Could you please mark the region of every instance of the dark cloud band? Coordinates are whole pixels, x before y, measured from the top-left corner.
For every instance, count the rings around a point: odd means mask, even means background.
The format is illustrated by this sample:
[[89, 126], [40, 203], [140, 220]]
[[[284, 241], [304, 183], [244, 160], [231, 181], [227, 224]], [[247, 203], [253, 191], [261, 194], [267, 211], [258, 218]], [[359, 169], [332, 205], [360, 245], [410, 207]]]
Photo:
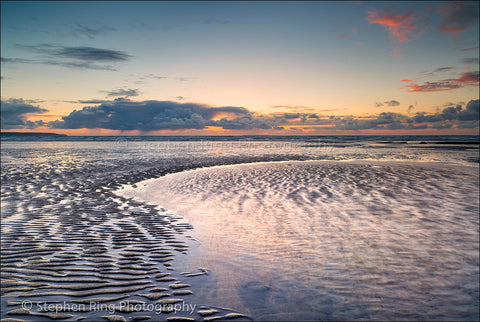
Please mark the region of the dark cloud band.
[[[228, 106], [216, 107], [192, 103], [181, 103], [170, 101], [132, 101], [126, 98], [118, 98], [112, 101], [90, 101], [101, 105], [84, 107], [80, 110], [75, 110], [61, 120], [48, 122], [41, 121], [33, 122], [27, 120], [28, 115], [44, 113], [46, 109], [31, 105], [22, 100], [10, 100], [2, 101], [2, 128], [8, 129], [19, 128], [34, 128], [40, 126], [47, 126], [53, 129], [94, 129], [98, 128], [123, 131], [136, 130], [147, 132], [159, 130], [202, 129], [213, 126], [229, 130], [243, 130], [260, 129], [273, 130], [284, 129], [289, 126], [328, 126], [332, 131], [339, 130], [408, 130], [457, 128], [462, 129], [475, 128], [479, 127], [479, 100], [472, 100], [465, 105], [450, 106], [435, 114], [428, 114], [420, 111], [411, 116], [398, 113], [384, 112], [372, 117], [356, 117], [352, 116], [330, 117], [309, 113], [277, 113], [266, 115], [255, 114], [243, 107]], [[414, 109], [409, 107], [409, 113]]]
[[16, 45], [18, 46], [33, 51], [53, 57], [79, 60], [83, 61], [112, 62], [125, 61], [132, 57], [124, 52], [115, 50], [105, 49], [83, 46], [72, 47], [64, 46], [59, 46], [48, 44], [43, 44], [39, 45]]
[[1, 101], [1, 128], [4, 129], [34, 128], [45, 125], [44, 121], [39, 121], [33, 122], [26, 119], [29, 114], [41, 114], [49, 111], [48, 110], [26, 103], [29, 102], [22, 99], [11, 99], [7, 100]]
[[89, 69], [114, 71], [116, 70], [112, 64], [128, 61], [132, 56], [122, 51], [82, 46], [75, 47], [59, 46], [48, 44], [42, 44], [40, 45], [16, 45], [19, 47], [35, 53], [43, 55], [32, 59], [2, 57], [2, 63], [44, 64], [45, 65], [51, 65], [77, 69]]
[[[87, 128], [101, 128], [115, 130], [133, 130], [150, 131], [166, 129], [170, 130], [183, 129], [203, 129], [209, 126], [224, 126], [230, 128], [252, 128], [252, 124], [244, 120], [248, 118], [255, 121], [255, 119], [249, 111], [242, 107], [224, 106], [226, 107], [209, 107], [201, 104], [187, 103], [180, 103], [169, 101], [152, 101], [134, 102], [120, 97], [112, 102], [102, 104], [94, 107], [85, 107], [81, 110], [76, 110], [64, 117], [62, 121], [57, 121], [50, 124], [52, 128], [70, 129]], [[217, 120], [213, 119], [220, 115], [229, 115], [229, 121], [225, 118]]]
[[130, 97], [139, 96], [139, 93], [137, 89], [116, 89], [118, 90], [107, 91], [107, 97]]

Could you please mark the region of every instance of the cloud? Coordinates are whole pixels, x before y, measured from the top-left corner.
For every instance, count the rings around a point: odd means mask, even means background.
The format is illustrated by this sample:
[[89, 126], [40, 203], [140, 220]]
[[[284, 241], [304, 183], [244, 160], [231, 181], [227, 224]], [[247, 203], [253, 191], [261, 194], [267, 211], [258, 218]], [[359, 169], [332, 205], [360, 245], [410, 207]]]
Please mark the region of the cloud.
[[406, 121], [406, 117], [402, 115], [397, 113], [387, 112], [382, 112], [376, 117], [368, 119], [362, 119], [350, 117], [346, 117], [337, 121], [335, 125], [335, 129], [348, 130], [355, 130], [378, 129], [399, 129], [403, 128], [402, 123]]
[[332, 30], [329, 31], [336, 33], [337, 33], [336, 37], [339, 39], [343, 39], [349, 37], [350, 37], [357, 34], [358, 30], [357, 27], [353, 27], [351, 32], [345, 32], [340, 28]]
[[56, 66], [60, 66], [68, 68], [79, 69], [86, 69], [101, 70], [114, 71], [116, 70], [113, 66], [109, 65], [100, 65], [89, 62], [74, 62], [70, 61], [46, 60], [37, 60], [18, 58], [8, 58], [2, 57], [1, 60], [2, 63], [9, 63], [32, 64], [42, 64]]
[[423, 112], [418, 112], [412, 119], [414, 122], [421, 123], [425, 122], [430, 123], [450, 121], [476, 121], [478, 127], [479, 113], [479, 100], [470, 100], [463, 110], [461, 104], [454, 107], [448, 107], [444, 109], [440, 112], [432, 115], [428, 115]]
[[432, 75], [436, 73], [443, 72], [447, 71], [452, 70], [455, 68], [453, 67], [441, 67], [439, 68], [438, 68], [428, 73], [428, 75]]
[[40, 45], [17, 45], [17, 46], [43, 55], [43, 57], [35, 59], [11, 58], [2, 58], [2, 62], [18, 63], [41, 64], [60, 66], [69, 68], [84, 69], [107, 70], [112, 71], [117, 70], [111, 65], [106, 65], [106, 63], [116, 63], [126, 61], [132, 57], [132, 56], [120, 51], [83, 46], [75, 47], [58, 46], [49, 44], [42, 44]]
[[49, 111], [48, 110], [26, 103], [30, 101], [27, 101], [20, 99], [10, 99], [6, 100], [1, 100], [1, 128], [4, 129], [34, 128], [44, 125], [44, 121], [39, 121], [33, 122], [26, 119], [29, 114], [41, 114]]
[[440, 13], [442, 17], [437, 28], [438, 32], [449, 34], [456, 34], [461, 33], [472, 27], [478, 26], [478, 21], [479, 9], [478, 2], [474, 1], [471, 2], [467, 1], [454, 1], [439, 5], [432, 5], [430, 8], [434, 11]]
[[194, 78], [186, 77], [176, 77], [175, 79], [181, 82], [185, 82], [190, 81]]
[[67, 67], [65, 68], [82, 69], [104, 70], [109, 71], [116, 71], [117, 69], [110, 65], [100, 65], [89, 62], [66, 62], [49, 60], [45, 60], [38, 63], [49, 65]]
[[286, 119], [296, 119], [300, 118], [300, 113], [283, 113], [283, 117]]
[[99, 104], [108, 103], [111, 101], [107, 100], [102, 100], [93, 99], [89, 100], [80, 100], [75, 102], [75, 103], [90, 104]]
[[479, 64], [479, 58], [477, 57], [473, 57], [475, 58], [462, 58], [461, 61], [466, 64]]
[[383, 102], [376, 102], [375, 105], [376, 107], [380, 107], [386, 105], [390, 107], [397, 106], [401, 105], [400, 104], [398, 101], [394, 100], [389, 100], [391, 101], [386, 101], [382, 103]]
[[418, 37], [422, 32], [425, 27], [418, 24], [419, 19], [417, 15], [412, 12], [407, 12], [403, 14], [395, 13], [391, 11], [368, 11], [368, 17], [365, 19], [371, 24], [381, 24], [389, 34], [391, 42], [402, 43], [410, 41]]
[[162, 76], [151, 74], [147, 74], [142, 76], [137, 80], [133, 82], [136, 84], [144, 84], [148, 82], [149, 80], [156, 79], [167, 79], [167, 77], [166, 76]]
[[48, 44], [43, 44], [39, 45], [16, 45], [39, 53], [58, 58], [65, 58], [79, 60], [83, 61], [112, 62], [125, 61], [133, 57], [121, 51], [83, 46], [73, 47], [59, 46]]
[[388, 106], [392, 107], [393, 106], [399, 106], [400, 104], [399, 102], [395, 100], [393, 100], [384, 102]]
[[353, 35], [349, 33], [342, 33], [336, 36], [338, 39], [343, 39], [349, 37], [350, 37]]
[[460, 49], [461, 52], [464, 52], [476, 50], [478, 51], [479, 47], [477, 46], [475, 47], [473, 47]]
[[32, 61], [27, 59], [19, 58], [11, 58], [1, 57], [1, 62], [4, 63], [31, 63]]
[[116, 29], [112, 27], [104, 25], [102, 26], [90, 26], [78, 23], [74, 23], [72, 27], [72, 34], [75, 36], [84, 36], [88, 38], [93, 39], [98, 36], [101, 35], [116, 31]]
[[116, 89], [118, 90], [106, 91], [101, 91], [107, 93], [106, 97], [130, 97], [139, 96], [139, 93], [137, 89]]
[[153, 79], [164, 79], [168, 78], [166, 76], [162, 76], [153, 74], [147, 74], [143, 76], [142, 79], [146, 78]]
[[443, 81], [439, 81], [437, 82], [427, 82], [423, 84], [419, 85], [414, 83], [407, 85], [402, 88], [409, 88], [405, 91], [410, 92], [434, 92], [451, 90], [460, 88], [463, 87], [459, 84], [453, 82]]
[[[172, 102], [174, 101], [135, 101], [125, 98], [118, 98], [112, 101], [92, 100], [88, 102], [102, 102], [97, 106], [86, 106], [79, 110], [75, 110], [61, 120], [47, 122], [43, 121], [32, 122], [27, 120], [28, 115], [41, 114], [48, 110], [28, 104], [22, 99], [2, 101], [2, 128], [10, 129], [15, 128], [33, 128], [41, 126], [47, 126], [53, 129], [78, 129], [82, 128], [93, 129], [97, 128], [122, 131], [137, 130], [145, 133], [158, 130], [206, 129], [208, 127], [220, 127], [226, 130], [245, 130], [258, 129], [271, 130], [300, 129], [310, 126], [314, 128], [325, 126], [333, 130], [412, 130], [425, 129], [458, 128], [469, 129], [478, 127], [479, 119], [479, 100], [472, 100], [466, 104], [462, 103], [455, 106], [449, 105], [440, 112], [433, 113], [418, 112], [411, 116], [390, 112], [382, 112], [377, 115], [368, 117], [341, 116], [324, 116], [313, 113], [276, 113], [264, 115], [252, 112], [245, 108], [232, 106], [213, 107], [202, 104]], [[414, 110], [411, 104], [408, 109], [409, 114]], [[397, 102], [393, 100], [385, 102]]]
[[[183, 129], [203, 129], [209, 126], [220, 126], [226, 129], [272, 128], [272, 126], [262, 121], [260, 117], [256, 117], [249, 111], [242, 107], [225, 106], [221, 107], [210, 107], [202, 104], [186, 103], [180, 103], [169, 101], [144, 101], [136, 102], [121, 98], [95, 107], [85, 107], [80, 110], [75, 110], [68, 115], [63, 117], [61, 121], [50, 122], [50, 127], [59, 129], [100, 128], [115, 130], [140, 130], [145, 132], [166, 129], [170, 130]], [[219, 119], [215, 119], [219, 116], [223, 116]]]
[[291, 110], [301, 110], [305, 111], [310, 110], [310, 111], [317, 110], [311, 107], [305, 106], [287, 105], [275, 105], [270, 107], [275, 108], [279, 108]]
[[413, 82], [401, 88], [402, 89], [406, 89], [407, 92], [432, 92], [445, 91], [457, 89], [466, 86], [479, 86], [479, 71], [463, 73], [459, 78], [455, 79], [448, 79], [437, 81], [430, 82], [426, 82], [422, 84], [417, 84]]
[[462, 74], [458, 79], [452, 80], [463, 84], [469, 85], [478, 86], [479, 86], [479, 77], [480, 79], [479, 71], [474, 71], [476, 72], [469, 72]]
[[243, 117], [238, 118], [234, 120], [231, 120], [224, 118], [214, 122], [208, 123], [213, 126], [219, 126], [225, 129], [271, 129], [275, 126], [271, 119], [268, 118], [262, 119], [262, 117], [256, 117], [250, 114]]
[[135, 29], [143, 31], [156, 31], [159, 29], [155, 26], [150, 24], [148, 24], [142, 21], [135, 21], [130, 23], [130, 26]]
[[[382, 112], [377, 116], [365, 119], [351, 117], [335, 118], [335, 129], [344, 130], [365, 130], [369, 129], [378, 130], [414, 130], [431, 128], [436, 129], [455, 128], [453, 127], [464, 128], [475, 128], [479, 126], [479, 100], [471, 100], [463, 109], [461, 105], [453, 107], [448, 107], [440, 112], [433, 114], [428, 114], [424, 112], [417, 112], [414, 116], [410, 117], [402, 114], [389, 112]], [[414, 108], [409, 106], [409, 111]]]

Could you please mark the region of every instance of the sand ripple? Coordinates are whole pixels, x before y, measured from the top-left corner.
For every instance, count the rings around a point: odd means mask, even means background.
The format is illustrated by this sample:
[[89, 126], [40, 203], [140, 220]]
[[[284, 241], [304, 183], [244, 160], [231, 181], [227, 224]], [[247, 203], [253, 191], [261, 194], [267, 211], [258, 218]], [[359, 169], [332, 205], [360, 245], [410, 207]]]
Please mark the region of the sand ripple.
[[[156, 300], [173, 295], [172, 290], [166, 287], [172, 282], [186, 278], [176, 272], [173, 262], [178, 255], [185, 256], [189, 249], [190, 239], [186, 236], [193, 227], [171, 213], [146, 204], [127, 200], [111, 192], [122, 185], [160, 174], [172, 165], [151, 162], [133, 169], [128, 162], [109, 163], [102, 158], [95, 161], [95, 156], [89, 156], [90, 163], [81, 158], [58, 159], [61, 151], [55, 150], [48, 153], [32, 150], [33, 155], [26, 161], [22, 151], [12, 150], [10, 155], [12, 162], [2, 162], [2, 177], [1, 194], [2, 198], [1, 271], [2, 319], [12, 320], [12, 315], [21, 319], [77, 319], [123, 321], [134, 317], [139, 320], [152, 317], [159, 318], [159, 313], [150, 310], [148, 315], [134, 315], [139, 311], [128, 306], [155, 304]], [[90, 303], [114, 305], [100, 309], [89, 307]], [[183, 302], [183, 298], [174, 298], [162, 304], [172, 304]], [[193, 311], [189, 315], [199, 318], [198, 314]], [[192, 295], [185, 292], [176, 296]], [[53, 308], [43, 305], [57, 305]], [[27, 303], [27, 307], [17, 307]]]
[[[423, 319], [478, 320], [478, 302], [479, 232], [478, 167], [438, 163], [366, 161], [348, 162], [313, 161], [252, 164], [215, 167], [173, 174], [139, 184], [138, 188], [121, 192], [122, 196], [134, 197], [161, 205], [186, 218], [196, 228], [192, 235], [203, 244], [191, 252], [191, 266], [208, 266], [217, 277], [210, 287], [192, 291], [221, 305], [226, 305], [264, 320], [301, 320], [310, 319], [333, 320], [368, 319], [389, 320], [395, 319], [414, 320]], [[181, 286], [180, 282], [169, 285], [172, 289]]]

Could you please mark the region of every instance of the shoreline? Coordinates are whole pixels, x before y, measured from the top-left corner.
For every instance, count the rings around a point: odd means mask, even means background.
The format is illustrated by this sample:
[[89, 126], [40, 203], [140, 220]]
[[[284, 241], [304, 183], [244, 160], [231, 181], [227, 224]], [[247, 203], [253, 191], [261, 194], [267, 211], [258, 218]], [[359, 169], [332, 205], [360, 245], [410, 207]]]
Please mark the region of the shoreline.
[[433, 165], [449, 165], [454, 166], [479, 168], [478, 164], [474, 162], [462, 162], [444, 161], [422, 160], [407, 160], [389, 159], [381, 160], [364, 158], [366, 159], [329, 160], [331, 159], [308, 159], [300, 160], [290, 159], [267, 161], [263, 160], [257, 161], [241, 161], [238, 163], [233, 162], [224, 164], [224, 163], [208, 166], [204, 166], [200, 165], [189, 168], [189, 167], [171, 172], [167, 172], [159, 176], [144, 179], [130, 183], [123, 184], [117, 189], [112, 192], [115, 193], [127, 189], [137, 189], [139, 185], [144, 185], [156, 180], [172, 175], [180, 173], [188, 173], [200, 170], [222, 168], [227, 167], [246, 166], [250, 165], [284, 163], [306, 163], [310, 162], [315, 163], [349, 163], [356, 164], [354, 163], [362, 164], [375, 163], [377, 162], [381, 164], [384, 163], [414, 164]]

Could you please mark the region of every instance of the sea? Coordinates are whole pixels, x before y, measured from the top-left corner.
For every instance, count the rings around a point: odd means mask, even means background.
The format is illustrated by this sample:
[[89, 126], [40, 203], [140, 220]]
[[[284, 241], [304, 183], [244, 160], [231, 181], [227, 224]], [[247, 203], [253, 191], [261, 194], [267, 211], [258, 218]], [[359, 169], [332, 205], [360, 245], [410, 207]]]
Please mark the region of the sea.
[[91, 320], [117, 321], [220, 320], [298, 321], [303, 320], [447, 320], [470, 321], [479, 319], [479, 136], [300, 136], [182, 137], [1, 136], [1, 318], [44, 321], [58, 318], [66, 321]]

